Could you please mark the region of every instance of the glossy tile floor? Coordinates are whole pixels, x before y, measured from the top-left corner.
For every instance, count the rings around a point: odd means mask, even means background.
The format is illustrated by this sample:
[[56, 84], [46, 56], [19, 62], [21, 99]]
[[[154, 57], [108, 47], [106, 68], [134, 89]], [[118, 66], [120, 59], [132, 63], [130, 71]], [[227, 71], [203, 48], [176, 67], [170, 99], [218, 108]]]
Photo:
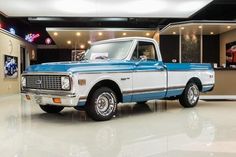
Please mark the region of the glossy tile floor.
[[196, 108], [188, 109], [184, 109], [179, 105], [177, 101], [170, 102], [162, 101], [151, 102], [147, 104], [135, 105], [137, 104], [122, 104], [119, 108], [118, 115], [110, 121], [102, 122], [95, 122], [88, 118], [84, 112], [80, 112], [70, 108], [63, 110], [61, 114], [47, 114], [42, 112], [38, 106], [24, 102], [19, 95], [6, 96], [0, 96], [0, 157], [99, 157], [144, 157], [148, 156], [167, 157], [236, 157], [236, 102], [219, 102], [209, 101], [211, 102], [200, 101]]

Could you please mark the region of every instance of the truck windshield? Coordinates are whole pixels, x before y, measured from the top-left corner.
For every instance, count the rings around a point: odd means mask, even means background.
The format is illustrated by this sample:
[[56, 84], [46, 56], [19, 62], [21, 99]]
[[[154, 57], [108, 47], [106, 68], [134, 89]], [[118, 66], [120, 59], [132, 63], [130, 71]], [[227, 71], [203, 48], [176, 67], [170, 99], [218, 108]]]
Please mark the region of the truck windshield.
[[113, 42], [98, 44], [92, 46], [85, 55], [85, 57], [84, 58], [88, 60], [105, 59], [116, 59], [121, 60], [125, 58], [128, 54], [130, 48], [132, 44], [132, 41], [121, 41], [117, 42]]

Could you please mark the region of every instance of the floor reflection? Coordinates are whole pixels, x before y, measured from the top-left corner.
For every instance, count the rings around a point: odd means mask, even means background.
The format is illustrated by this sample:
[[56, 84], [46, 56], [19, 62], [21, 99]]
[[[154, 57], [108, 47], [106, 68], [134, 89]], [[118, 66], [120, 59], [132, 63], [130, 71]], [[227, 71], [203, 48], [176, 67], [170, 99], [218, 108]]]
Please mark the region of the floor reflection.
[[214, 102], [206, 102], [200, 101], [196, 108], [186, 109], [181, 108], [177, 101], [151, 101], [145, 104], [123, 104], [119, 105], [118, 112], [115, 118], [110, 121], [102, 122], [94, 122], [88, 117], [84, 111], [78, 111], [71, 108], [65, 109], [61, 114], [47, 114], [42, 112], [39, 107], [33, 104], [29, 104], [23, 101], [20, 103], [20, 96], [12, 96], [11, 99], [3, 100], [0, 99], [0, 103], [3, 107], [0, 111], [0, 140], [5, 142], [0, 143], [1, 156], [10, 156], [19, 157], [32, 156], [36, 157], [39, 156], [62, 157], [66, 156], [75, 157], [84, 157], [99, 156], [108, 157], [112, 156], [123, 157], [137, 157], [154, 156], [163, 157], [208, 156], [235, 156], [236, 150], [234, 149], [236, 138], [235, 134], [236, 126], [235, 127], [236, 117], [234, 115], [236, 108], [232, 102], [226, 104], [230, 109], [222, 107], [222, 103]]

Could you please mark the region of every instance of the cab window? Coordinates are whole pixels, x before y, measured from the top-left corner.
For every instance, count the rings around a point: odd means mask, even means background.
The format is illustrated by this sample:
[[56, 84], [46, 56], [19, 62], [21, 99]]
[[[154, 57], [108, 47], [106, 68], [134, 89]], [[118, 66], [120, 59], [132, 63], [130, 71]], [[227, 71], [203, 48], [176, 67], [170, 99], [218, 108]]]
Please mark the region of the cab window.
[[148, 42], [140, 41], [137, 44], [137, 45], [134, 51], [131, 59], [134, 60], [139, 60], [143, 58], [149, 60], [157, 60], [157, 56], [155, 46], [152, 42]]

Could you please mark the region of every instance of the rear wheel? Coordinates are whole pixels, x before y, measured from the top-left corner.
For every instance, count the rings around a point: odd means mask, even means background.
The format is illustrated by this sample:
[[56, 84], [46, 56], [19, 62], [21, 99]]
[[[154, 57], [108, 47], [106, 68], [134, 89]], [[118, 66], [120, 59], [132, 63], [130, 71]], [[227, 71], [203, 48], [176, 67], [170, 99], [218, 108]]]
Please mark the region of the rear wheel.
[[94, 91], [90, 97], [89, 96], [88, 102], [86, 106], [86, 110], [88, 114], [93, 120], [100, 121], [110, 120], [113, 116], [115, 113], [117, 109], [117, 98], [115, 92], [109, 88], [105, 87], [101, 87]]
[[48, 113], [58, 113], [64, 109], [64, 107], [62, 106], [46, 105], [39, 105], [42, 110]]
[[187, 108], [193, 107], [197, 105], [196, 104], [198, 103], [200, 93], [199, 90], [198, 86], [194, 83], [188, 83], [185, 89], [179, 99], [180, 104], [184, 107]]

